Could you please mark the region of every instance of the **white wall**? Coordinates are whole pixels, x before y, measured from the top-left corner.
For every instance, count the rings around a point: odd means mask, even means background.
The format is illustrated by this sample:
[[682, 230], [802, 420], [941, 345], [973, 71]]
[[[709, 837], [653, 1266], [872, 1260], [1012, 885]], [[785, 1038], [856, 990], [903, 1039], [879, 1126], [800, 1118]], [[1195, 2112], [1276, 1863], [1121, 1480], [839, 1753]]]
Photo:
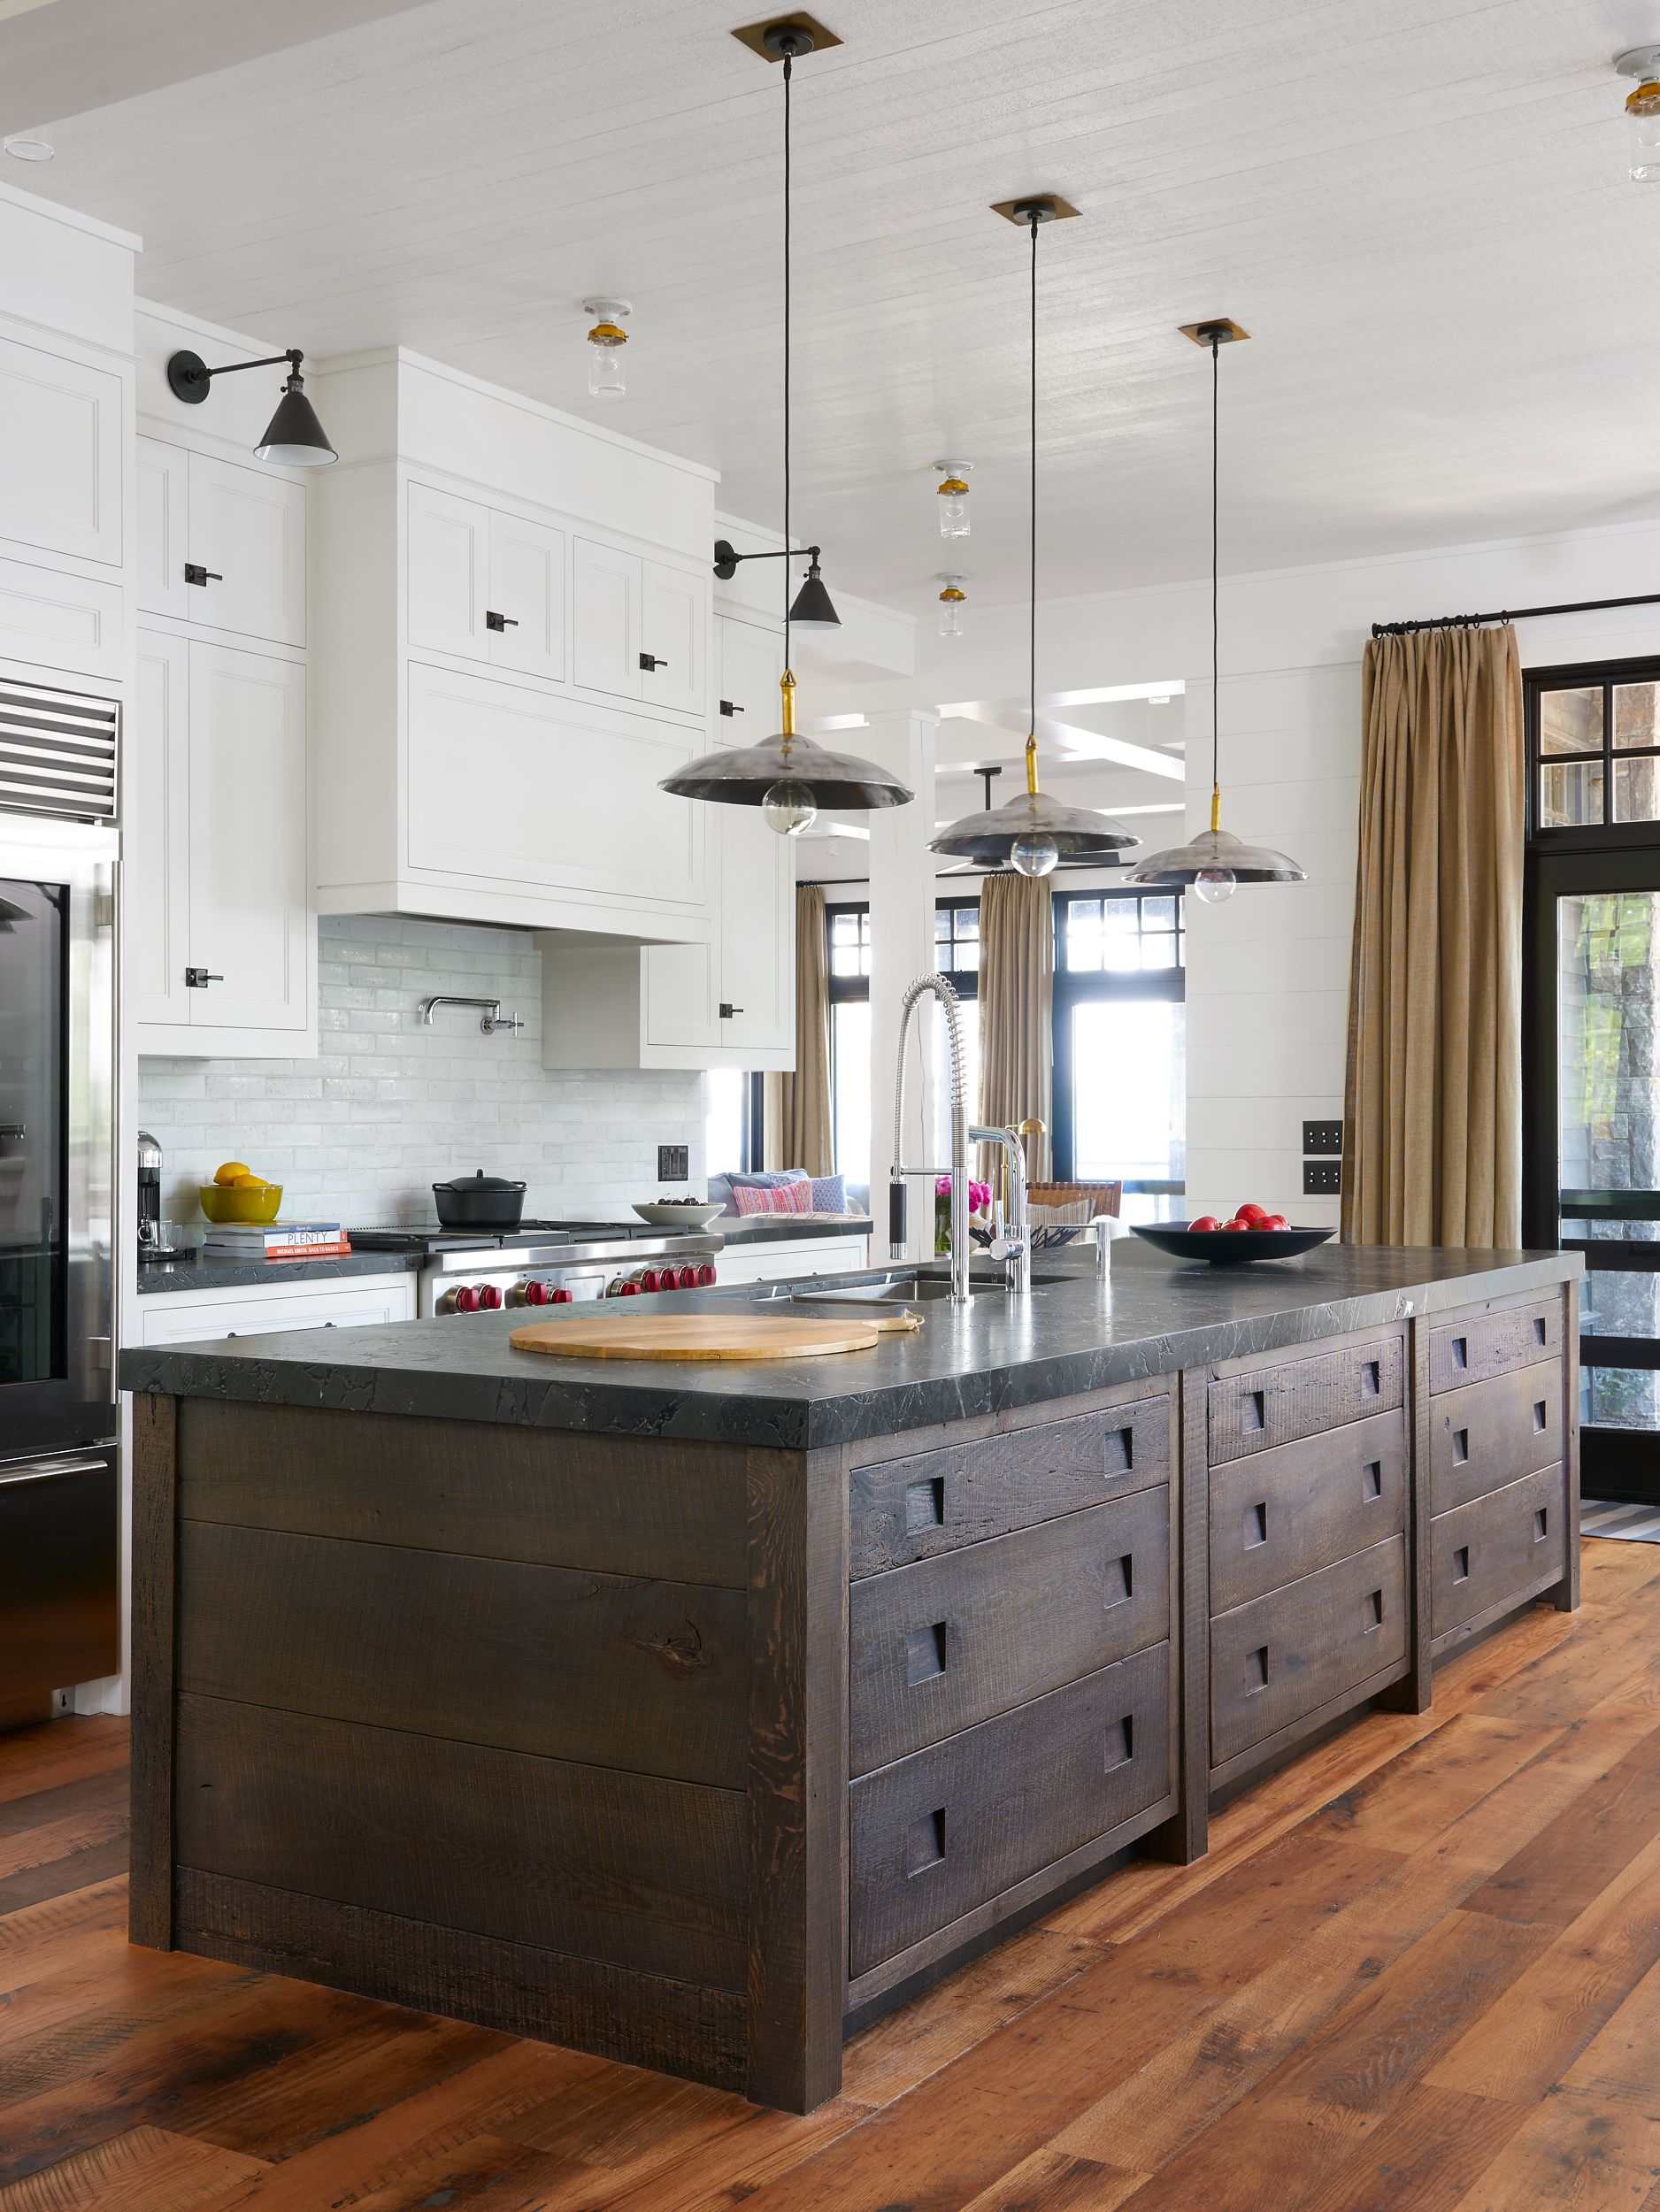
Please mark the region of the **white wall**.
[[[1290, 853], [1309, 873], [1305, 885], [1243, 888], [1219, 909], [1189, 903], [1188, 1039], [1188, 1207], [1220, 1210], [1252, 1195], [1302, 1221], [1336, 1221], [1337, 1202], [1301, 1196], [1301, 1121], [1341, 1113], [1360, 748], [1360, 662], [1372, 622], [1660, 591], [1660, 523], [1640, 522], [1550, 537], [1431, 549], [1418, 554], [1224, 579], [1221, 598], [1224, 826]], [[1040, 690], [1181, 677], [1187, 684], [1187, 829], [1203, 827], [1209, 812], [1210, 710], [1208, 580], [1045, 603], [1040, 611]], [[1017, 684], [1025, 653], [1025, 609], [977, 609], [972, 635], [949, 647], [920, 635], [918, 678], [910, 684], [826, 687], [818, 710], [830, 713], [998, 694]], [[1518, 624], [1523, 661], [1530, 667], [1660, 652], [1660, 606]], [[1146, 827], [1149, 842], [1178, 842], [1180, 817], [1156, 817]]]

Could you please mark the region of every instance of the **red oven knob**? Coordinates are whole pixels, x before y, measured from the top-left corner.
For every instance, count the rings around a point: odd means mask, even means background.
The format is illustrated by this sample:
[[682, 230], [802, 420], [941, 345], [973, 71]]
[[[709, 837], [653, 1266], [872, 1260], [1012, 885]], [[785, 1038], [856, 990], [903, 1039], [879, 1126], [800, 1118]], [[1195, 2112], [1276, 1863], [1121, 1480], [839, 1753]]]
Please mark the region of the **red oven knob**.
[[549, 1286], [542, 1281], [533, 1279], [523, 1286], [523, 1301], [526, 1306], [541, 1306], [549, 1302]]
[[715, 1285], [718, 1279], [716, 1268], [712, 1263], [705, 1262], [697, 1268], [696, 1274], [696, 1286], [707, 1286]]
[[682, 1290], [695, 1288], [697, 1285], [697, 1271], [689, 1264], [681, 1266], [678, 1271], [678, 1287]]
[[550, 1290], [549, 1302], [554, 1303], [573, 1302], [573, 1294], [568, 1287], [562, 1286], [556, 1286]]
[[503, 1305], [503, 1292], [497, 1285], [487, 1284], [480, 1286], [478, 1294], [478, 1303], [480, 1310], [500, 1310]]
[[638, 1295], [641, 1290], [640, 1282], [629, 1278], [620, 1284], [618, 1295], [623, 1296]]
[[639, 1288], [642, 1294], [657, 1293], [665, 1286], [658, 1270], [648, 1267], [642, 1271], [639, 1278]]
[[480, 1290], [472, 1286], [461, 1286], [454, 1292], [454, 1309], [457, 1312], [470, 1313], [479, 1310], [480, 1300]]

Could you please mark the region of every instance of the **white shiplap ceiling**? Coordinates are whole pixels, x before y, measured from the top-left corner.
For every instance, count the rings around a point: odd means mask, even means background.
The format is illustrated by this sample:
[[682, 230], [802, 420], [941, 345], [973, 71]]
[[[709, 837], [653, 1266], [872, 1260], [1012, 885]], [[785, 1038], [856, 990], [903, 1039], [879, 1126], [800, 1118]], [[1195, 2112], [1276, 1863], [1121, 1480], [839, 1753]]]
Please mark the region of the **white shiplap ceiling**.
[[[1195, 574], [1206, 565], [1208, 360], [1174, 326], [1226, 311], [1255, 334], [1225, 359], [1225, 565], [1257, 568], [1660, 512], [1654, 422], [1660, 338], [1660, 194], [1625, 182], [1616, 50], [1660, 35], [1660, 0], [821, 0], [819, 12], [847, 42], [797, 70], [796, 527], [826, 543], [831, 584], [929, 611], [941, 568], [962, 568], [982, 603], [1024, 594], [1026, 241], [986, 209], [1019, 190], [1057, 189], [1084, 211], [1042, 240], [1044, 593]], [[726, 35], [744, 10], [707, 0], [437, 0], [45, 126], [58, 159], [15, 180], [143, 234], [145, 294], [319, 357], [397, 341], [578, 412], [584, 411], [581, 296], [614, 291], [635, 302], [629, 400], [603, 419], [723, 471], [722, 506], [767, 521], [779, 506], [779, 76]], [[931, 461], [942, 454], [973, 459], [974, 537], [949, 549], [937, 536]], [[0, 23], [0, 79], [8, 40], [83, 0]]]

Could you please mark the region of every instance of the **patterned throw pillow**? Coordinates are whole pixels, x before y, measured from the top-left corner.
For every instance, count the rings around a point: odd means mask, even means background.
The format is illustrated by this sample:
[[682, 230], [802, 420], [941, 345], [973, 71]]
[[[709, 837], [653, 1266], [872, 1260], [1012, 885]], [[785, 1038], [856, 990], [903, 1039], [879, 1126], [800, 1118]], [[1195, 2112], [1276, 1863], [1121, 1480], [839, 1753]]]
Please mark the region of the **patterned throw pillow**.
[[743, 1217], [766, 1214], [795, 1216], [811, 1211], [811, 1184], [809, 1179], [798, 1183], [782, 1184], [771, 1187], [741, 1185], [734, 1187], [733, 1195], [739, 1214]]
[[845, 1175], [838, 1174], [827, 1177], [813, 1179], [810, 1184], [811, 1198], [810, 1210], [815, 1213], [842, 1215], [849, 1211]]

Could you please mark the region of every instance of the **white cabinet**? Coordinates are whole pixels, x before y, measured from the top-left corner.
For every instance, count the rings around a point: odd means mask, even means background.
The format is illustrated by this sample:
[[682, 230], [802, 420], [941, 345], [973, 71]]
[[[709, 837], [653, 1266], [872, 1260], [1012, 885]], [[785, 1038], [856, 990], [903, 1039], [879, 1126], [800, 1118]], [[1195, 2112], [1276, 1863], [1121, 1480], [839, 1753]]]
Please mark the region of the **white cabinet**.
[[296, 662], [150, 630], [140, 634], [139, 676], [127, 764], [127, 977], [141, 1051], [292, 1056], [313, 1026], [314, 946], [310, 898], [304, 670]]
[[0, 340], [0, 537], [49, 553], [119, 566], [123, 559], [122, 479], [123, 386], [119, 375], [10, 338]]
[[326, 1278], [285, 1282], [279, 1287], [260, 1284], [214, 1291], [150, 1293], [136, 1300], [140, 1341], [146, 1346], [219, 1340], [234, 1336], [327, 1326], [349, 1328], [411, 1320], [416, 1317], [415, 1277], [410, 1272], [344, 1279]]
[[305, 493], [304, 486], [272, 469], [247, 466], [148, 438], [139, 440], [138, 602], [142, 611], [273, 643], [300, 647], [305, 642]]
[[[871, 1266], [869, 1233], [841, 1234], [768, 1242], [749, 1240], [741, 1229], [733, 1232], [717, 1259], [718, 1279], [721, 1286], [858, 1272]], [[719, 1219], [711, 1226], [724, 1233], [729, 1225]]]
[[[38, 665], [42, 670], [120, 680], [125, 672], [124, 593], [119, 582], [19, 560], [0, 559], [0, 657]], [[42, 681], [54, 680], [43, 672]]]
[[706, 710], [705, 660], [710, 605], [708, 577], [579, 536], [574, 546], [574, 681], [580, 686], [670, 711], [702, 714]]
[[471, 659], [557, 682], [565, 677], [565, 538], [559, 529], [412, 480], [407, 489], [406, 621], [411, 649]]

